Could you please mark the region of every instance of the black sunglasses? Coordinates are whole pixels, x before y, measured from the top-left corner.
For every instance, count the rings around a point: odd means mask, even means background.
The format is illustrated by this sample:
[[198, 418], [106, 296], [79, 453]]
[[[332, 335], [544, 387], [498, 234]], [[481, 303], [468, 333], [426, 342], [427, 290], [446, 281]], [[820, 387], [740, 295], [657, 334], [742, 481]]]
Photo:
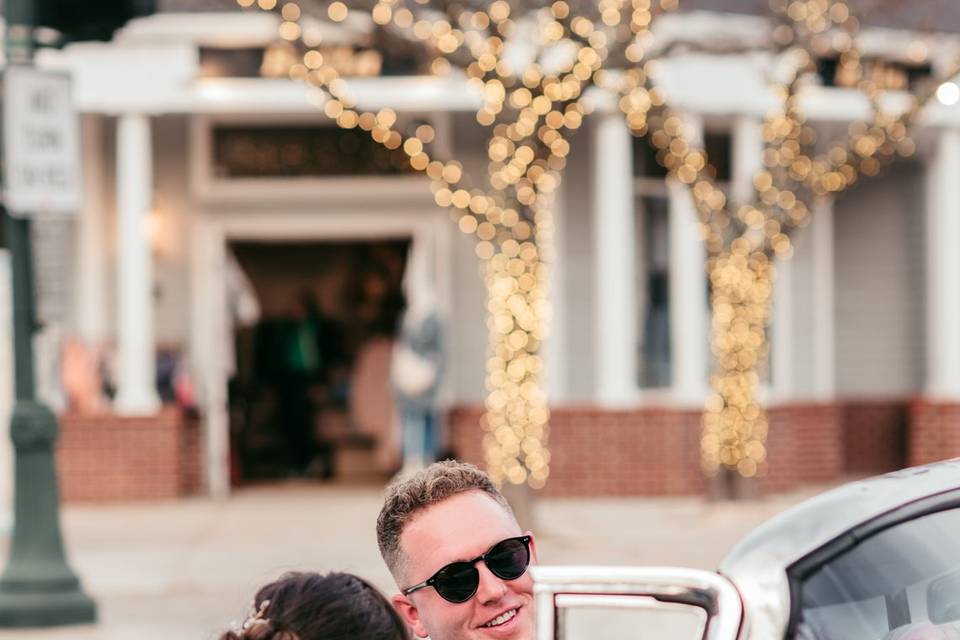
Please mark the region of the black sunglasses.
[[522, 536], [503, 540], [494, 545], [485, 553], [472, 560], [454, 562], [444, 566], [426, 581], [402, 590], [402, 595], [408, 595], [418, 590], [432, 586], [442, 598], [452, 603], [461, 603], [470, 599], [477, 592], [480, 578], [476, 563], [482, 560], [492, 574], [503, 580], [515, 580], [524, 574], [530, 562], [530, 548], [531, 536]]

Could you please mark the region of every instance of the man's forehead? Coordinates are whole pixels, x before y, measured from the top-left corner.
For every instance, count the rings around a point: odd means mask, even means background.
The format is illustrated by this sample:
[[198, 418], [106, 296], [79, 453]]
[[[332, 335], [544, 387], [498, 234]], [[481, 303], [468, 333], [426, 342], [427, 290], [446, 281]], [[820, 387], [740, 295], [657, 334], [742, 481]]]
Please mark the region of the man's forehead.
[[479, 491], [469, 491], [454, 496], [424, 509], [408, 522], [401, 535], [401, 546], [409, 561], [410, 568], [416, 570], [424, 564], [433, 565], [439, 563], [436, 568], [453, 561], [471, 559], [484, 552], [493, 544], [504, 538], [521, 534], [520, 529], [512, 515], [490, 495]]

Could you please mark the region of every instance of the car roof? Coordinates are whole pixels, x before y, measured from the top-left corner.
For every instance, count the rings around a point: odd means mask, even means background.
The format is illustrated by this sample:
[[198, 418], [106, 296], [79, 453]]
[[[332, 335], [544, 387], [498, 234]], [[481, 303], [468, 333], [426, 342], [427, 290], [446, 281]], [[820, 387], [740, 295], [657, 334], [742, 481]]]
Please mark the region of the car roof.
[[739, 543], [720, 564], [719, 571], [735, 583], [747, 605], [748, 622], [754, 637], [770, 638], [783, 637], [790, 612], [789, 588], [786, 573], [788, 567], [846, 532], [902, 506], [931, 496], [960, 488], [960, 458], [902, 470], [848, 484], [824, 493], [778, 515], [756, 529]]

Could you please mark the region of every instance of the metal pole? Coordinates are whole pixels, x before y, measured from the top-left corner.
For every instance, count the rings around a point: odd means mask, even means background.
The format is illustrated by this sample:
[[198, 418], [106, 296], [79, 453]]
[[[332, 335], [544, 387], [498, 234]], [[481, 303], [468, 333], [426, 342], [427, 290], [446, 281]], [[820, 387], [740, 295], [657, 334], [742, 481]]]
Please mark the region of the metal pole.
[[[83, 592], [79, 580], [67, 564], [59, 521], [59, 502], [53, 453], [58, 427], [54, 413], [35, 399], [32, 339], [36, 325], [35, 315], [32, 247], [29, 216], [14, 218], [4, 209], [3, 214], [12, 261], [14, 342], [16, 398], [10, 429], [15, 451], [14, 525], [8, 561], [0, 580], [0, 627], [35, 627], [92, 622], [96, 619], [96, 604]], [[7, 25], [6, 42], [7, 64], [32, 64], [34, 5], [33, 0], [5, 0], [4, 6]]]

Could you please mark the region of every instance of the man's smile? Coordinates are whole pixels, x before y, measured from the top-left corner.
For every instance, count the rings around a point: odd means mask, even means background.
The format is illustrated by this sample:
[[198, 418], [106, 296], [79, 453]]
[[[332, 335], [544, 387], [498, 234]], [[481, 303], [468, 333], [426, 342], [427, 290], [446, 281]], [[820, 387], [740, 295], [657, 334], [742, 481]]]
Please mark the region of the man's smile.
[[480, 637], [491, 638], [498, 640], [512, 640], [522, 638], [526, 640], [528, 637], [525, 630], [529, 622], [530, 614], [527, 605], [519, 604], [503, 610], [495, 616], [487, 620], [482, 624], [475, 628], [475, 632], [480, 632]]
[[516, 616], [518, 608], [513, 608], [497, 616], [493, 619], [481, 626], [484, 627], [495, 627], [504, 624]]

